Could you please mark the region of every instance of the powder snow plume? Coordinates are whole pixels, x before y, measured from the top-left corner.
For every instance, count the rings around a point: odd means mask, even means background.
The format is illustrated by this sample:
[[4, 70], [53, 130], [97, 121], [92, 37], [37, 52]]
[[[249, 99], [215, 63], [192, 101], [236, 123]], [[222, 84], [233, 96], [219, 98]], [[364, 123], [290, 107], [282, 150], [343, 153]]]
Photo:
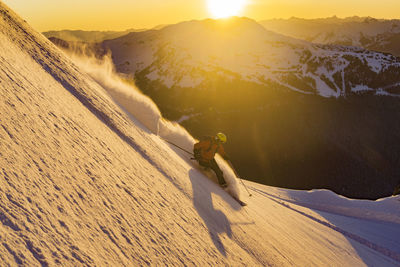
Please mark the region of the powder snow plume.
[[[87, 55], [78, 55], [68, 51], [66, 52], [73, 61], [86, 72], [99, 84], [104, 88], [107, 94], [111, 96], [114, 101], [127, 113], [132, 120], [138, 121], [148, 129], [152, 133], [158, 135], [162, 138], [191, 152], [196, 141], [184, 128], [177, 123], [169, 121], [163, 117], [156, 104], [148, 97], [141, 93], [137, 87], [122, 80], [120, 76], [116, 73], [110, 54], [105, 55], [103, 58], [99, 59], [93, 56]], [[227, 192], [239, 199], [240, 193], [236, 176], [229, 164], [218, 155], [216, 155], [216, 160], [224, 174], [224, 177], [228, 185]], [[183, 159], [190, 160], [190, 155], [182, 151], [174, 149]], [[215, 175], [212, 171], [206, 171], [205, 174], [216, 182], [217, 179]], [[194, 161], [190, 161], [196, 168], [201, 169], [201, 167]]]

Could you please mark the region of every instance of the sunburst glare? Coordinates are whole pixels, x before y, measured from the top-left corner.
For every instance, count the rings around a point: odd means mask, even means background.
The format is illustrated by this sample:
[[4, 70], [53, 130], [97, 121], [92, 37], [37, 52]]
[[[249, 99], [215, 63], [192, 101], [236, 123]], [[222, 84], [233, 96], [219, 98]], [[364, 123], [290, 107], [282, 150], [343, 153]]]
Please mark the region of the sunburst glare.
[[208, 8], [211, 14], [214, 18], [226, 18], [232, 16], [238, 15], [243, 9], [245, 5], [246, 1], [247, 0], [207, 0], [207, 2]]

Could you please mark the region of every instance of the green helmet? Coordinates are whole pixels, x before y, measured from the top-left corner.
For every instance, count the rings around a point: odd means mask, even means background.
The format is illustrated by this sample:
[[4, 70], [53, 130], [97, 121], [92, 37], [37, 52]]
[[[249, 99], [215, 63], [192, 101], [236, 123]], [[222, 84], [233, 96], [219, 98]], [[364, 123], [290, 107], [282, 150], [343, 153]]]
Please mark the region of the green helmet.
[[222, 133], [217, 133], [216, 138], [218, 140], [223, 143], [226, 143], [227, 139], [226, 135]]

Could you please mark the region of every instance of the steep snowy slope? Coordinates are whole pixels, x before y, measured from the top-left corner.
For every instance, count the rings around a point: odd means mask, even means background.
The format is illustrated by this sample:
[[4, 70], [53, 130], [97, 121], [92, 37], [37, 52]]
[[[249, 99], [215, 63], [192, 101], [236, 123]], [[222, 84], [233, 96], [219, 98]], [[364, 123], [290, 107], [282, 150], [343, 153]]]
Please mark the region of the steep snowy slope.
[[[105, 90], [41, 35], [33, 30], [4, 5], [0, 3], [0, 188], [0, 265], [46, 266], [51, 265], [133, 266], [144, 265], [212, 265], [282, 266], [291, 265], [309, 266], [334, 265], [348, 266], [363, 265], [394, 266], [400, 263], [399, 252], [380, 243], [377, 249], [374, 241], [354, 242], [356, 235], [348, 235], [304, 215], [309, 214], [318, 219], [316, 212], [305, 207], [302, 213], [254, 191], [254, 197], [247, 199], [249, 206], [243, 209], [228, 195], [152, 132], [152, 114], [138, 118], [129, 117], [114, 101], [118, 100], [118, 95]], [[99, 79], [103, 86], [113, 89], [111, 85]], [[252, 184], [253, 190], [267, 190]], [[394, 228], [390, 228], [393, 237], [398, 233]], [[126, 103], [118, 103], [126, 109]], [[335, 221], [327, 216], [325, 220]]]
[[[192, 188], [188, 175], [189, 171], [193, 179], [206, 179], [182, 160], [157, 138], [132, 123], [106, 95], [100, 93], [102, 88], [86, 75], [81, 72], [41, 35], [35, 32], [1, 3], [0, 43], [1, 59], [1, 172], [1, 260], [4, 264], [21, 263], [29, 265], [62, 263], [66, 264], [125, 265], [152, 263], [175, 264], [182, 263], [199, 265], [238, 262], [258, 263], [232, 239], [226, 238], [226, 255], [219, 254], [209, 236], [209, 230], [213, 235], [216, 230], [207, 228], [192, 202]], [[233, 213], [239, 206], [222, 190], [214, 189], [221, 197], [222, 206], [231, 207]], [[207, 220], [211, 228], [216, 227], [211, 215]]]

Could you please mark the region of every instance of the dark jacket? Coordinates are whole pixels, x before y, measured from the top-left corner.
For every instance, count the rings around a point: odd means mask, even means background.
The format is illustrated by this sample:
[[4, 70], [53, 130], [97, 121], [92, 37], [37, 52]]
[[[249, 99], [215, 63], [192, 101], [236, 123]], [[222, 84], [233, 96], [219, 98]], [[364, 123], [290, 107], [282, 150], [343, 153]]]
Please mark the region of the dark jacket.
[[206, 161], [210, 161], [215, 158], [214, 157], [216, 153], [220, 154], [223, 158], [227, 160], [229, 159], [225, 152], [223, 147], [222, 144], [213, 137], [209, 136], [204, 136], [199, 142], [194, 145], [194, 147], [193, 151], [196, 159], [199, 160]]

